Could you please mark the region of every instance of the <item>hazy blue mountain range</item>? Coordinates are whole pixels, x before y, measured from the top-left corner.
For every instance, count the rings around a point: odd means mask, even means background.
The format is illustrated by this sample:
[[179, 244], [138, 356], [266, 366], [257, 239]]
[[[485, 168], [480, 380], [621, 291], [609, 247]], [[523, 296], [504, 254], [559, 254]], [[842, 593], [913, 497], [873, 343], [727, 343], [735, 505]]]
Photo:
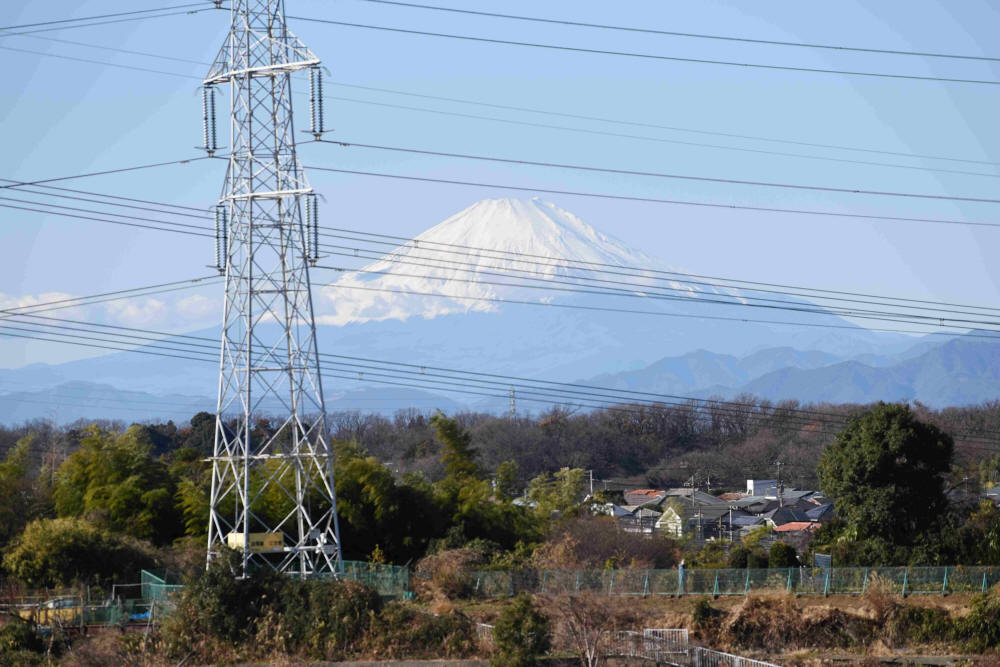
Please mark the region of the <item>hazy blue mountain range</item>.
[[665, 358], [640, 370], [594, 376], [586, 383], [631, 390], [729, 398], [741, 394], [752, 394], [775, 401], [793, 399], [805, 402], [864, 403], [880, 400], [893, 401], [919, 401], [935, 407], [975, 404], [1000, 398], [1000, 344], [973, 338], [958, 338], [932, 344], [920, 343], [904, 353], [880, 356], [867, 354], [858, 359], [840, 360], [820, 352], [801, 352], [787, 348], [772, 348], [740, 358], [701, 351], [677, 357]]

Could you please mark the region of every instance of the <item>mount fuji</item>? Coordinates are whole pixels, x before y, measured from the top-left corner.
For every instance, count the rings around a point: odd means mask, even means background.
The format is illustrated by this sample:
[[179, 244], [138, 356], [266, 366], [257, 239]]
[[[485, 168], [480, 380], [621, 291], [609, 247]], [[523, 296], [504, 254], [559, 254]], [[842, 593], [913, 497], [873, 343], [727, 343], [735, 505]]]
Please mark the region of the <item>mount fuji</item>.
[[[780, 347], [792, 353], [759, 354], [752, 376], [740, 376], [742, 382], [785, 368], [803, 368], [794, 351], [808, 352], [825, 364], [896, 354], [920, 342], [917, 338], [870, 331], [833, 315], [788, 312], [742, 307], [754, 293], [713, 284], [708, 280], [692, 283], [683, 270], [625, 245], [556, 205], [538, 200], [488, 199], [474, 204], [365, 265], [346, 267], [336, 281], [314, 285], [314, 302], [321, 353], [563, 381], [641, 370], [660, 360], [707, 350], [707, 354], [744, 356]], [[58, 387], [75, 382], [99, 383], [102, 397], [113, 391], [172, 394], [170, 404], [185, 404], [178, 396], [205, 397], [215, 393], [217, 366], [144, 355], [117, 353], [58, 365], [35, 364], [23, 368], [0, 370], [0, 379], [31, 387], [39, 416], [46, 416], [45, 392], [58, 402]], [[347, 371], [324, 382], [330, 409], [371, 409], [385, 412], [406, 407], [455, 409], [463, 405], [484, 407], [473, 398], [428, 387], [421, 392], [379, 386], [372, 376]], [[685, 384], [693, 389], [719, 385], [720, 375], [694, 373]], [[156, 414], [132, 414], [122, 409], [122, 418], [164, 418]], [[18, 406], [17, 419], [33, 413], [26, 404]], [[0, 402], [0, 422], [9, 421], [5, 403]], [[707, 361], [690, 368], [710, 368], [714, 362]], [[207, 330], [200, 334], [218, 337], [218, 330]], [[822, 328], [815, 324], [833, 324], [840, 328]]]
[[[764, 348], [783, 346], [828, 353], [842, 359], [861, 354], [896, 352], [916, 341], [911, 337], [877, 334], [835, 316], [741, 308], [731, 302], [747, 303], [746, 293], [706, 282], [682, 282], [686, 272], [629, 247], [555, 205], [538, 200], [493, 199], [477, 202], [358, 271], [349, 272], [320, 291], [317, 307], [320, 330], [323, 351], [405, 361], [563, 380], [640, 368], [666, 356], [707, 349], [720, 353], [743, 355]], [[817, 323], [838, 325], [841, 329], [814, 327]], [[785, 324], [749, 322], [756, 318]]]

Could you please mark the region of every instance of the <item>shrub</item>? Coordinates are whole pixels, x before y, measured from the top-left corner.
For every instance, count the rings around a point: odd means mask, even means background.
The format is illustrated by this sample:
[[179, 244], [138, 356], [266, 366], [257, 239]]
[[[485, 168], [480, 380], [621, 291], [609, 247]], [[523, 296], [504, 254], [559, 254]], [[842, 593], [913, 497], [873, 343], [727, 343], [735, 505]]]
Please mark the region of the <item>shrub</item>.
[[470, 572], [477, 566], [484, 565], [484, 554], [477, 550], [466, 548], [445, 550], [422, 559], [417, 563], [415, 584], [419, 593], [425, 598], [438, 600], [465, 597], [471, 594], [475, 582]]
[[728, 567], [742, 569], [748, 567], [748, 561], [750, 550], [744, 546], [739, 545], [733, 547], [730, 551], [728, 558]]
[[551, 645], [550, 621], [548, 617], [535, 608], [530, 597], [526, 595], [520, 595], [513, 600], [511, 605], [504, 608], [493, 630], [495, 652], [491, 660], [491, 667], [529, 667], [536, 664], [538, 657], [547, 653]]
[[268, 568], [261, 568], [242, 580], [235, 575], [241, 564], [241, 554], [227, 550], [206, 570], [200, 572], [188, 581], [178, 602], [165, 627], [171, 652], [190, 651], [211, 639], [234, 643], [244, 641], [251, 637], [257, 622], [279, 599], [281, 591], [287, 580]]
[[692, 611], [692, 622], [696, 629], [704, 631], [712, 627], [721, 615], [721, 612], [712, 607], [711, 603], [708, 597], [700, 597], [695, 602]]
[[5, 660], [7, 656], [21, 652], [40, 652], [44, 650], [44, 642], [34, 625], [16, 618], [11, 618], [7, 624], [0, 628], [0, 659]]
[[66, 586], [75, 582], [88, 583], [106, 583], [117, 575], [134, 578], [140, 569], [155, 567], [155, 561], [148, 549], [138, 541], [100, 529], [81, 519], [62, 518], [31, 521], [4, 557], [4, 568], [10, 575], [31, 586], [38, 587]]
[[770, 550], [768, 559], [769, 567], [776, 568], [782, 568], [797, 567], [799, 564], [796, 550], [791, 546], [783, 542], [778, 541], [773, 544]]
[[477, 646], [474, 625], [469, 618], [458, 612], [436, 616], [420, 610], [411, 605], [400, 602], [393, 602], [386, 605], [373, 627], [369, 637], [369, 648], [377, 659], [463, 658], [475, 654]]
[[767, 568], [769, 565], [769, 556], [767, 552], [759, 548], [752, 548], [748, 554], [747, 567], [754, 569], [758, 569]]
[[298, 653], [317, 660], [336, 660], [345, 658], [361, 644], [365, 634], [382, 607], [381, 599], [373, 589], [353, 581], [307, 581], [288, 580], [282, 588], [268, 618], [258, 632], [257, 643], [261, 646], [289, 653]]
[[973, 599], [970, 613], [956, 622], [956, 628], [958, 637], [967, 641], [971, 650], [978, 652], [982, 652], [989, 648], [1000, 646], [1000, 583], [986, 593], [977, 596]]

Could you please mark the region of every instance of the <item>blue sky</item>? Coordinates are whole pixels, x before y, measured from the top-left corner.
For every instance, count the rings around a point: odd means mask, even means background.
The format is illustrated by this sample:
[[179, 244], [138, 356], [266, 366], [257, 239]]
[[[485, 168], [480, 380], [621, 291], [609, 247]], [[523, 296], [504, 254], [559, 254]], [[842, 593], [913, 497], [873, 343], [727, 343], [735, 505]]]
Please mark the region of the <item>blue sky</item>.
[[[379, 32], [290, 20], [290, 27], [325, 61], [330, 96], [667, 139], [979, 172], [981, 176], [849, 164], [543, 129], [339, 101], [327, 105], [327, 123], [345, 141], [693, 175], [990, 198], [1000, 183], [998, 167], [848, 152], [545, 117], [332, 85], [342, 83], [687, 128], [901, 152], [1000, 162], [1000, 135], [995, 129], [1000, 87], [772, 71], [570, 53]], [[987, 305], [998, 303], [1000, 271], [994, 260], [1000, 230], [758, 213], [547, 195], [543, 196], [631, 246], [695, 273]], [[0, 102], [0, 178], [35, 179], [197, 156], [201, 136], [198, 80], [208, 67], [20, 36], [0, 36], [0, 46], [148, 68], [177, 74], [146, 73], [3, 49], [4, 84]], [[435, 4], [600, 23], [769, 39], [893, 49], [999, 56], [995, 40], [1000, 10], [995, 3], [912, 1], [812, 3], [525, 1], [441, 1]], [[203, 275], [212, 259], [211, 241], [0, 209], [0, 304], [19, 304], [51, 294], [87, 294]], [[286, 0], [287, 14], [431, 31], [698, 58], [937, 76], [1000, 80], [997, 63], [849, 53], [623, 33], [448, 14], [346, 0]], [[907, 216], [1000, 221], [996, 205], [752, 188], [491, 164], [308, 144], [299, 150], [303, 164], [647, 197]], [[411, 183], [313, 171], [309, 178], [326, 199], [321, 224], [411, 237], [483, 197], [531, 195], [497, 189]], [[207, 63], [214, 57], [227, 28], [228, 12], [211, 12], [37, 34]], [[205, 162], [68, 182], [66, 187], [208, 207], [222, 188], [223, 162]], [[167, 298], [89, 314], [105, 320], [178, 331], [203, 327], [215, 318], [214, 292], [202, 291], [201, 300]], [[98, 0], [46, 3], [11, 0], [0, 5], [0, 26], [159, 6], [155, 2]], [[82, 354], [77, 350], [2, 341], [0, 366], [61, 360]], [[305, 128], [306, 98], [297, 96], [297, 123]]]

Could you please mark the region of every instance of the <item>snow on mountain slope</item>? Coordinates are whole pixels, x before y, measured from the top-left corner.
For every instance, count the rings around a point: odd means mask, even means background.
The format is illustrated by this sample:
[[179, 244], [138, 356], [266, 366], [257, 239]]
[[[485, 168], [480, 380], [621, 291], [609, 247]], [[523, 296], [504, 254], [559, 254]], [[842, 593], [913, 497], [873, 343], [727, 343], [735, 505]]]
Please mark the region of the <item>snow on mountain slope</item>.
[[[544, 201], [503, 198], [480, 201], [428, 230], [360, 271], [351, 272], [321, 291], [324, 298], [319, 305], [319, 323], [333, 325], [415, 317], [433, 318], [441, 315], [474, 311], [497, 312], [502, 304], [474, 299], [563, 300], [568, 293], [557, 290], [571, 285], [526, 280], [530, 284], [548, 287], [543, 290], [494, 283], [524, 282], [525, 278], [557, 278], [562, 281], [594, 278], [622, 281], [626, 284], [603, 283], [604, 287], [640, 291], [654, 283], [638, 275], [634, 277], [599, 274], [579, 266], [580, 262], [621, 267], [671, 271], [671, 267], [600, 232], [569, 212]], [[655, 283], [661, 289], [672, 288], [681, 296], [696, 296], [707, 288], [672, 281]], [[709, 287], [708, 292], [739, 297], [735, 291]], [[484, 249], [495, 252], [480, 252], [468, 248]], [[598, 285], [588, 284], [584, 286], [592, 290]]]

